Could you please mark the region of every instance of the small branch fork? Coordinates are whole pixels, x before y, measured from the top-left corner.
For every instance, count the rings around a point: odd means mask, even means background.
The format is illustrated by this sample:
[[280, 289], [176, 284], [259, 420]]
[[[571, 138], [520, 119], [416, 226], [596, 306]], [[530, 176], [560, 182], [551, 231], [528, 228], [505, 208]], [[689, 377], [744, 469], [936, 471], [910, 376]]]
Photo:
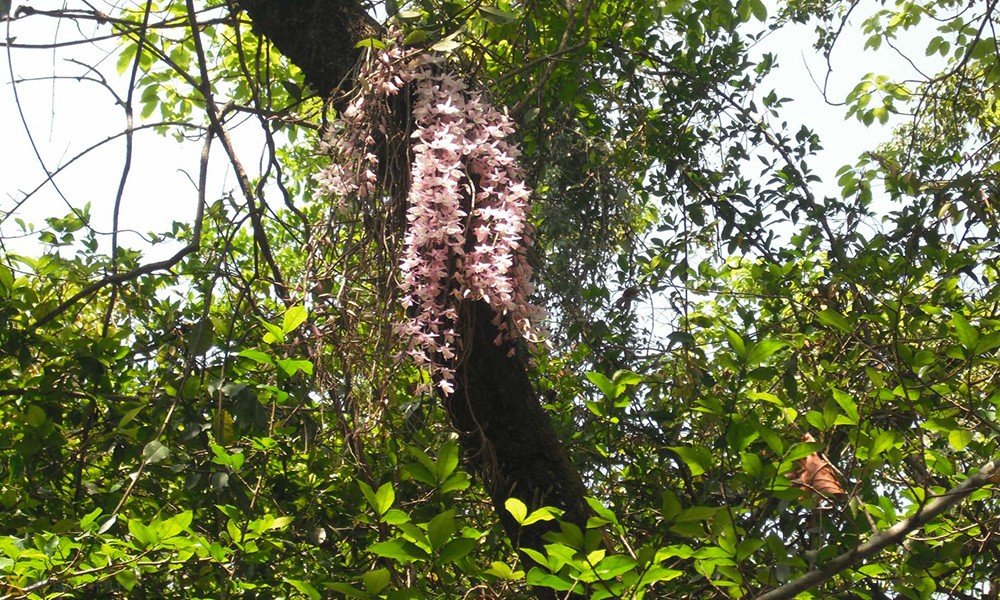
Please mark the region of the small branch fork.
[[199, 249], [206, 201], [205, 194], [209, 154], [215, 131], [209, 128], [202, 151], [198, 191], [198, 204], [191, 241], [168, 259], [147, 264], [125, 272], [115, 272], [87, 286], [40, 318], [27, 329], [34, 331], [49, 323], [78, 302], [87, 298], [110, 285], [117, 285], [154, 272], [171, 268], [180, 262], [183, 258]]
[[1000, 483], [1000, 457], [983, 465], [980, 470], [949, 491], [929, 501], [913, 515], [901, 521], [892, 527], [877, 533], [865, 542], [838, 556], [825, 565], [762, 595], [757, 596], [755, 600], [790, 600], [798, 594], [821, 584], [843, 571], [863, 562], [888, 547], [899, 543], [912, 533], [955, 506], [975, 491], [990, 484]]

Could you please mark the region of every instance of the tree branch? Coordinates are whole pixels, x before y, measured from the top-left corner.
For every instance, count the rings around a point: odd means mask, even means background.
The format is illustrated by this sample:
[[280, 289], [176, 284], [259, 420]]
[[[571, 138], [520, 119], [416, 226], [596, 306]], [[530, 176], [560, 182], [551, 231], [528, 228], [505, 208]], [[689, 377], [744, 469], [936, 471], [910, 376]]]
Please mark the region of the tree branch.
[[892, 527], [876, 534], [867, 541], [849, 551], [838, 556], [824, 566], [808, 573], [775, 589], [758, 596], [754, 600], [784, 600], [789, 599], [830, 579], [840, 572], [860, 563], [884, 549], [900, 542], [910, 534], [952, 508], [973, 492], [991, 483], [1000, 483], [1000, 459], [995, 459], [982, 466], [978, 472], [970, 476], [964, 481], [944, 494], [936, 497], [926, 504], [913, 515], [901, 521]]
[[170, 269], [188, 255], [198, 250], [200, 246], [206, 201], [205, 195], [209, 154], [215, 131], [209, 128], [202, 150], [198, 192], [198, 203], [191, 241], [168, 259], [140, 266], [126, 272], [115, 272], [87, 286], [30, 325], [27, 331], [33, 331], [46, 325], [78, 302], [85, 299], [109, 285], [117, 285], [160, 270]]

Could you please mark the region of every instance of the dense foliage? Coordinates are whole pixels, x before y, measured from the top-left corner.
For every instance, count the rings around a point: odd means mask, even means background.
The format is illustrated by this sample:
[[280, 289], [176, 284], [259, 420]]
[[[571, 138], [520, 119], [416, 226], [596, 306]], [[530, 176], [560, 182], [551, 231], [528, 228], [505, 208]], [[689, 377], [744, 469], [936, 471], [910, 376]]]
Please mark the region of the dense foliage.
[[[372, 7], [400, 27], [406, 46], [442, 53], [455, 71], [519, 124], [522, 167], [533, 197], [535, 301], [549, 310], [549, 343], [531, 349], [531, 374], [548, 414], [583, 479], [592, 513], [585, 527], [560, 522], [561, 511], [511, 498], [498, 508], [468, 470], [440, 399], [426, 389], [430, 373], [405, 359], [398, 267], [405, 250], [405, 207], [373, 196], [406, 197], [409, 166], [381, 162], [370, 202], [338, 203], [315, 176], [331, 169], [321, 135], [353, 90], [335, 90], [332, 105], [254, 28], [238, 2], [162, 0], [104, 7], [15, 5], [5, 46], [26, 56], [40, 48], [73, 59], [82, 39], [105, 45], [115, 61], [65, 62], [51, 75], [113, 90], [128, 117], [126, 166], [141, 128], [204, 144], [197, 217], [189, 223], [150, 223], [152, 243], [177, 253], [159, 262], [92, 226], [91, 208], [69, 189], [72, 211], [59, 201], [44, 224], [20, 223], [30, 251], [10, 235], [0, 253], [0, 597], [491, 598], [525, 597], [686, 598], [753, 597], [798, 579], [945, 498], [957, 506], [830, 573], [799, 598], [996, 598], [1000, 590], [999, 470], [1000, 300], [996, 205], [1000, 179], [1000, 59], [995, 1], [787, 2], [771, 10], [760, 0], [506, 2], [421, 1]], [[759, 36], [797, 23], [814, 26], [817, 51], [836, 56], [844, 30], [862, 31], [867, 49], [919, 43], [916, 76], [867, 75], [847, 96], [844, 117], [894, 126], [892, 136], [838, 171], [839, 196], [826, 198], [812, 169], [822, 142], [808, 127], [784, 126], [782, 90], [766, 89], [777, 57], [751, 51]], [[522, 547], [498, 526], [498, 509], [521, 525], [553, 524], [543, 548]], [[235, 189], [219, 198], [208, 196], [209, 148], [224, 149]], [[44, 187], [3, 201], [1, 217], [9, 226], [23, 203], [45, 202]], [[61, 21], [67, 39], [29, 39], [29, 23]], [[241, 128], [259, 132], [264, 148], [240, 146], [228, 132]], [[127, 165], [114, 203], [126, 202]], [[374, 53], [385, 45], [374, 37], [361, 43]]]

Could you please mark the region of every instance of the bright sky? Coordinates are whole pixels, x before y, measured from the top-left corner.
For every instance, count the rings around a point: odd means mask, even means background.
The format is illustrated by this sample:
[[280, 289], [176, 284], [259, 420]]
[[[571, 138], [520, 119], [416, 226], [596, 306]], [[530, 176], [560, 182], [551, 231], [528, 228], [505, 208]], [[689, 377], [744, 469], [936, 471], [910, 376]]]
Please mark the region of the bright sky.
[[[20, 231], [14, 216], [41, 225], [45, 216], [61, 216], [69, 212], [68, 203], [78, 207], [91, 202], [94, 229], [110, 231], [113, 205], [124, 156], [124, 139], [119, 139], [77, 161], [55, 180], [65, 200], [50, 183], [22, 204], [25, 194], [45, 181], [45, 171], [35, 155], [15, 100], [13, 79], [27, 126], [49, 171], [67, 163], [79, 151], [125, 128], [124, 113], [109, 93], [94, 83], [74, 79], [50, 80], [52, 72], [78, 77], [87, 71], [69, 59], [97, 65], [120, 94], [124, 94], [127, 81], [116, 74], [113, 43], [50, 50], [9, 49], [0, 78], [0, 136], [4, 150], [0, 168], [0, 236], [7, 239], [7, 249], [28, 252], [36, 246], [29, 240], [9, 240]], [[857, 121], [844, 121], [844, 108], [826, 104], [812, 77], [821, 82], [826, 72], [826, 61], [810, 47], [814, 35], [810, 27], [790, 25], [768, 35], [755, 51], [776, 53], [780, 66], [759, 96], [775, 88], [780, 96], [794, 99], [782, 111], [793, 132], [803, 123], [817, 131], [826, 150], [812, 167], [824, 179], [823, 194], [836, 194], [834, 172], [887, 137], [887, 127], [865, 127]], [[190, 221], [195, 211], [196, 191], [191, 180], [197, 178], [200, 144], [177, 142], [148, 131], [136, 134], [132, 168], [121, 207], [121, 227], [142, 232], [167, 230], [172, 220]], [[847, 30], [834, 57], [829, 98], [842, 100], [861, 77], [868, 72], [909, 73], [910, 67], [891, 51], [862, 53], [863, 40]], [[54, 18], [30, 17], [8, 25], [16, 43], [43, 44], [87, 37], [86, 22], [78, 29], [67, 21], [57, 28]], [[236, 186], [219, 147], [215, 146], [209, 198], [214, 199]], [[261, 146], [259, 136], [245, 128], [235, 139], [248, 169], [255, 173]], [[122, 244], [141, 248], [140, 237], [123, 235]], [[36, 9], [60, 7], [61, 1], [31, 3]], [[168, 247], [152, 251], [147, 258], [159, 258], [172, 252]], [[923, 57], [922, 46], [908, 48], [903, 48]]]
[[[49, 183], [25, 202], [25, 195], [46, 181], [45, 170], [54, 171], [91, 146], [126, 129], [125, 113], [112, 94], [98, 83], [74, 79], [88, 71], [70, 59], [96, 65], [121, 97], [127, 89], [128, 77], [117, 75], [114, 43], [103, 42], [53, 50], [14, 48], [5, 53], [0, 86], [0, 134], [5, 154], [0, 164], [0, 237], [10, 238], [21, 231], [15, 217], [42, 227], [45, 217], [61, 217], [74, 208], [91, 203], [92, 225], [98, 232], [110, 232], [115, 198], [124, 162], [125, 140], [123, 136], [75, 161], [54, 179], [59, 190]], [[196, 182], [202, 144], [160, 136], [150, 129], [134, 134], [132, 164], [121, 205], [120, 228], [143, 233], [168, 230], [173, 221], [192, 222], [197, 204]], [[88, 38], [92, 31], [85, 22], [81, 28], [44, 17], [29, 17], [14, 22], [4, 37], [15, 37], [15, 43], [40, 44]], [[219, 143], [213, 145], [207, 200], [211, 202], [237, 186]], [[234, 133], [234, 143], [246, 152], [242, 158], [252, 178], [255, 173], [263, 138], [245, 126]], [[9, 250], [29, 251], [37, 247], [30, 239], [6, 241]], [[121, 244], [135, 248], [148, 247], [137, 234], [122, 234]], [[150, 250], [146, 257], [152, 261], [170, 255], [177, 247], [163, 247]], [[33, 1], [34, 8], [57, 8], [63, 3], [57, 0], [48, 7]], [[54, 72], [70, 78], [53, 81], [50, 76]], [[34, 154], [31, 137], [43, 160]]]

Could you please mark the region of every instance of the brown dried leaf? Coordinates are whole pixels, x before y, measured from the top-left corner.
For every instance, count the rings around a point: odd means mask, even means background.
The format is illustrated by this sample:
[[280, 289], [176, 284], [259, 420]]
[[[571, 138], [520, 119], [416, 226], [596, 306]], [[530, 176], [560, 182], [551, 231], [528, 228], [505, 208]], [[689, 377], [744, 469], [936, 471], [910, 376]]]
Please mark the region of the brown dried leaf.
[[[837, 469], [828, 461], [824, 455], [815, 452], [800, 460], [798, 464], [799, 469], [796, 476], [791, 477], [792, 482], [802, 489], [813, 493], [825, 499], [831, 496], [847, 494], [837, 479]], [[812, 434], [806, 433], [802, 438], [803, 442], [811, 443], [816, 441]]]
[[799, 470], [798, 484], [801, 488], [812, 491], [824, 497], [839, 495], [846, 493], [838, 481], [836, 475], [836, 470], [820, 453], [812, 453], [799, 462], [800, 472]]

